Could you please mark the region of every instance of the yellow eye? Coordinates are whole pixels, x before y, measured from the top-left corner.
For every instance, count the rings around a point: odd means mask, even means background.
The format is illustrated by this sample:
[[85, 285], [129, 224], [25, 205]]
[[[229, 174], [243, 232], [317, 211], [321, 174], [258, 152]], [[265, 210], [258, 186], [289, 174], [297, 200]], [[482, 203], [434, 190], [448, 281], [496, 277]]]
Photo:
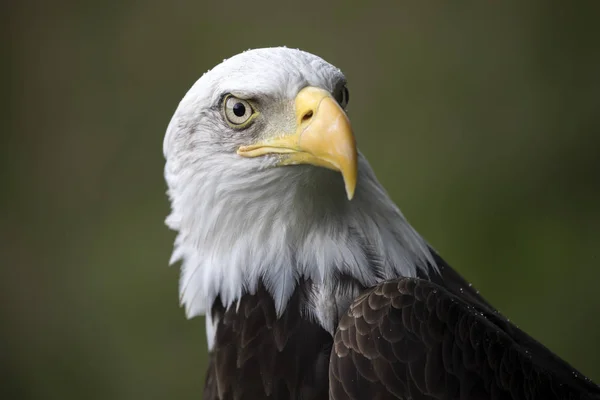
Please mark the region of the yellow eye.
[[224, 112], [225, 116], [230, 123], [234, 125], [242, 125], [248, 121], [253, 115], [254, 111], [248, 101], [234, 97], [235, 96], [230, 95], [225, 99], [224, 106]]

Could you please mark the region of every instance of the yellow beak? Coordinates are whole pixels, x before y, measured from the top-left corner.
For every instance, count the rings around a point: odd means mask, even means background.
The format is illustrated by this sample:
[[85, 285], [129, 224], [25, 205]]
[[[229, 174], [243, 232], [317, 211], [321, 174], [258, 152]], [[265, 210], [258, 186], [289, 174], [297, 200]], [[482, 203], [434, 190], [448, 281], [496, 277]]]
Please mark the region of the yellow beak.
[[346, 192], [349, 200], [353, 197], [357, 181], [357, 150], [356, 143], [349, 120], [344, 111], [326, 90], [313, 87], [306, 87], [299, 92], [295, 99], [296, 131], [247, 146], [241, 146], [236, 153], [244, 157], [257, 157], [269, 154], [277, 154], [282, 156], [279, 165], [286, 165], [309, 164], [327, 168], [341, 172], [345, 185]]

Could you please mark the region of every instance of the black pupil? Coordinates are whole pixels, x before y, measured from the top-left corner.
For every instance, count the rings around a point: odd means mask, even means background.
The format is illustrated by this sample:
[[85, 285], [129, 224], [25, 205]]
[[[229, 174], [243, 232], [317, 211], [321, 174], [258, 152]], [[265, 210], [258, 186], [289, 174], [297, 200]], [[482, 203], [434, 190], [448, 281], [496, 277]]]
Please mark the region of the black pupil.
[[237, 102], [233, 107], [233, 112], [237, 117], [241, 117], [245, 114], [246, 110], [244, 104]]

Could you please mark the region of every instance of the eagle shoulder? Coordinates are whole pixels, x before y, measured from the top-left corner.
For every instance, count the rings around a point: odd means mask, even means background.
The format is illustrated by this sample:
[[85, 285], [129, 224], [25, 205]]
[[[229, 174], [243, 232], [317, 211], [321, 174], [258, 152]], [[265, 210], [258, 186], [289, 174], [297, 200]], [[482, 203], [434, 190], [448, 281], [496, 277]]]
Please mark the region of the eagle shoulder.
[[[490, 313], [485, 307], [467, 301], [429, 280], [414, 278], [401, 278], [382, 283], [368, 290], [358, 297], [341, 319], [334, 339], [329, 372], [331, 399], [359, 399], [366, 398], [391, 399], [600, 399], [600, 389], [585, 378], [567, 378], [546, 361], [551, 358], [539, 355], [541, 345], [537, 344], [533, 353], [522, 339], [525, 334], [513, 326], [510, 331], [503, 325], [506, 320]], [[563, 362], [562, 368], [571, 367]], [[574, 377], [578, 372], [572, 369]]]

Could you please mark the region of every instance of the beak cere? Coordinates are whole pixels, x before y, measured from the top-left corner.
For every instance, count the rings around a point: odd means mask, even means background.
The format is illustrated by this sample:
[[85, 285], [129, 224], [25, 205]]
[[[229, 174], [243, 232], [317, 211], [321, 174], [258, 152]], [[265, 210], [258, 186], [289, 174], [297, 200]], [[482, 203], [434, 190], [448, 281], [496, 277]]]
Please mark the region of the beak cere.
[[252, 145], [239, 147], [237, 153], [244, 157], [256, 157], [271, 154], [281, 155], [280, 165], [289, 165], [308, 164], [327, 168], [341, 172], [345, 185], [346, 192], [349, 200], [353, 197], [357, 181], [357, 147], [349, 119], [344, 111], [327, 91], [313, 87], [306, 87], [299, 92], [295, 99], [296, 131], [272, 138]]

